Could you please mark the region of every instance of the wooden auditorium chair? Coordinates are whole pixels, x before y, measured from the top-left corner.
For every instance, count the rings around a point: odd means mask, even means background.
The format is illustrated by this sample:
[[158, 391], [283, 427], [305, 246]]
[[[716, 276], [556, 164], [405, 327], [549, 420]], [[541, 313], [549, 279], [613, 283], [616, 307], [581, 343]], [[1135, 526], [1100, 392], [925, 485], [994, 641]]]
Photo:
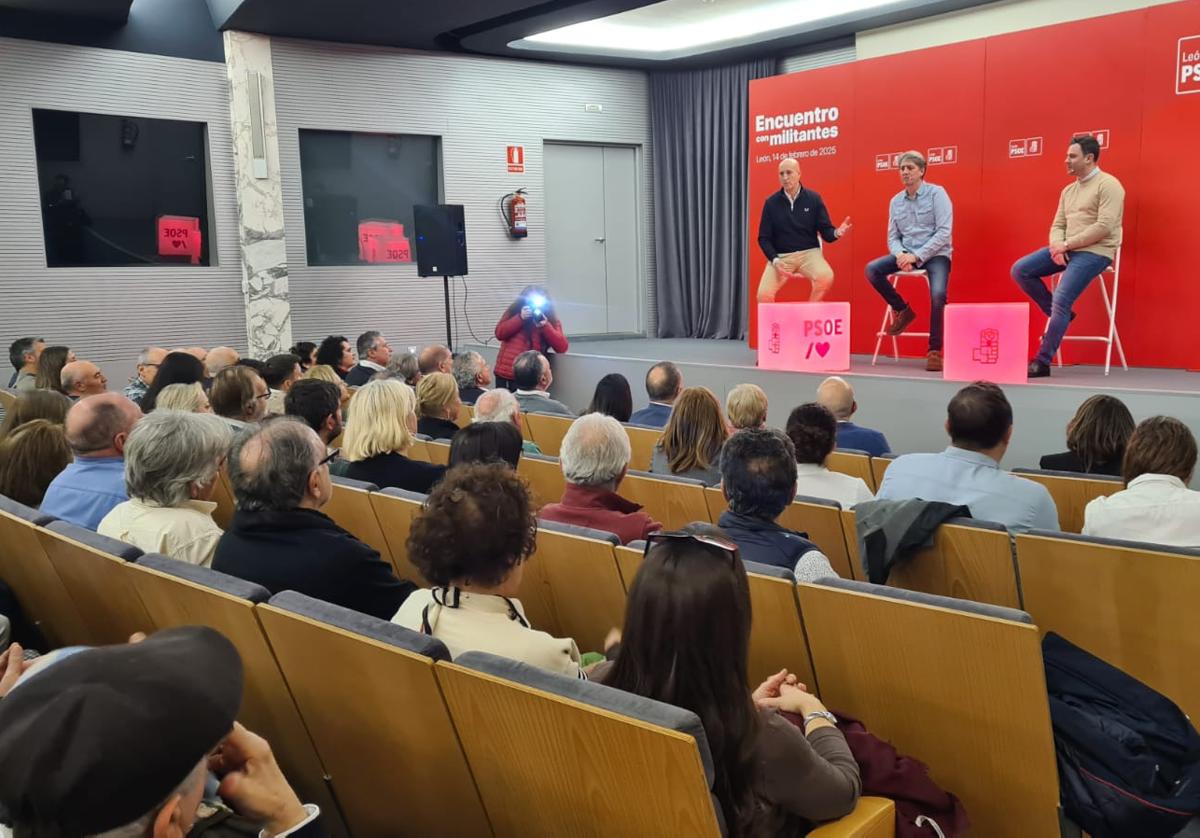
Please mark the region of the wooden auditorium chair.
[[631, 454], [630, 469], [638, 471], [648, 471], [651, 466], [654, 450], [662, 435], [662, 429], [626, 424], [624, 427], [629, 437], [631, 446]]
[[52, 647], [85, 644], [88, 640], [88, 631], [71, 596], [45, 552], [38, 533], [39, 528], [57, 519], [0, 495], [0, 578], [11, 587], [28, 619], [41, 633]]
[[548, 504], [560, 502], [566, 484], [558, 458], [545, 455], [529, 454], [522, 454], [517, 467], [518, 474], [526, 480], [532, 493], [535, 506], [539, 508]]
[[380, 489], [374, 484], [345, 477], [331, 476], [332, 496], [321, 511], [341, 527], [378, 552], [384, 561], [394, 564], [389, 543], [385, 537], [372, 503], [371, 495]]
[[540, 451], [545, 455], [557, 457], [560, 452], [562, 440], [574, 420], [560, 415], [526, 412], [522, 412], [522, 417], [529, 427], [533, 442], [537, 445]]
[[872, 459], [867, 452], [855, 449], [838, 448], [831, 452], [826, 462], [826, 466], [832, 471], [841, 473], [862, 479], [873, 494], [879, 489], [871, 463]]
[[871, 465], [873, 481], [868, 482], [869, 487], [873, 483], [875, 487], [873, 491], [877, 492], [878, 488], [882, 486], [885, 474], [888, 468], [897, 455], [893, 454], [886, 454], [871, 457]]
[[369, 500], [379, 526], [388, 546], [388, 551], [385, 555], [389, 556], [397, 577], [412, 581], [422, 587], [430, 587], [422, 574], [408, 558], [407, 541], [413, 520], [421, 511], [427, 496], [423, 494], [389, 487], [381, 491], [369, 493]]
[[919, 550], [909, 559], [892, 567], [886, 584], [900, 588], [1016, 609], [1022, 607], [1011, 537], [1004, 526], [997, 523], [966, 518], [955, 518], [939, 526], [930, 545]]
[[539, 520], [536, 551], [530, 558], [529, 563], [538, 565], [537, 572], [543, 577], [553, 604], [554, 629], [533, 622], [534, 627], [547, 631], [556, 636], [573, 638], [581, 651], [603, 651], [603, 642], [610, 628], [622, 626], [624, 619], [626, 592], [613, 550], [619, 543], [617, 536], [605, 531], [555, 522]]
[[1046, 487], [1055, 503], [1058, 512], [1060, 529], [1068, 533], [1081, 533], [1084, 520], [1084, 509], [1090, 501], [1098, 497], [1106, 497], [1124, 489], [1124, 480], [1119, 477], [1103, 475], [1086, 475], [1070, 472], [1015, 468], [1011, 472]]
[[693, 521], [708, 521], [708, 510], [704, 494], [705, 484], [699, 480], [671, 475], [645, 473], [630, 470], [618, 488], [618, 494], [643, 506], [645, 512], [669, 530], [678, 529]]

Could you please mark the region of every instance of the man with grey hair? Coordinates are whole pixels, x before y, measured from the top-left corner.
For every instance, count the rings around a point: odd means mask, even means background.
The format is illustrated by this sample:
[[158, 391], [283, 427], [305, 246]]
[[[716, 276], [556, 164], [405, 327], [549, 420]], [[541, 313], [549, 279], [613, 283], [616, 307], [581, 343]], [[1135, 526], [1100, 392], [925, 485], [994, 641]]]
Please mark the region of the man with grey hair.
[[473, 405], [486, 389], [492, 386], [493, 382], [492, 374], [486, 360], [479, 352], [467, 351], [455, 355], [453, 359], [453, 373], [459, 388], [460, 400], [465, 404]]
[[125, 448], [125, 479], [129, 500], [117, 505], [100, 522], [97, 532], [136, 546], [148, 553], [159, 553], [195, 565], [209, 567], [222, 532], [211, 516], [217, 505], [210, 501], [233, 436], [226, 423], [214, 415], [159, 409], [139, 422], [130, 435]]
[[891, 308], [891, 323], [885, 331], [886, 336], [897, 337], [916, 319], [916, 315], [887, 277], [893, 273], [922, 270], [926, 272], [931, 302], [931, 309], [926, 370], [940, 372], [943, 368], [943, 317], [951, 265], [953, 212], [951, 200], [943, 187], [925, 181], [926, 159], [916, 150], [902, 153], [898, 161], [899, 174], [903, 187], [890, 201], [887, 240], [889, 254], [870, 261], [866, 267], [866, 278]]
[[837, 447], [864, 451], [873, 456], [882, 456], [890, 453], [889, 443], [882, 432], [854, 424], [851, 420], [858, 408], [855, 398], [855, 393], [851, 384], [839, 376], [827, 377], [819, 386], [816, 395], [817, 403], [829, 410], [837, 421]]
[[[523, 434], [523, 426], [520, 407], [514, 395], [505, 388], [496, 388], [484, 392], [476, 402], [472, 423], [497, 422], [508, 422], [514, 424]], [[522, 453], [541, 454], [540, 449], [532, 440], [522, 440]]]
[[646, 538], [649, 533], [662, 529], [662, 525], [643, 512], [641, 506], [615, 493], [627, 472], [631, 456], [631, 445], [626, 431], [614, 417], [592, 412], [576, 419], [563, 438], [560, 453], [560, 462], [567, 484], [560, 502], [544, 506], [539, 514], [540, 519], [604, 530], [616, 534], [623, 544]]
[[367, 383], [376, 374], [387, 370], [387, 365], [392, 356], [392, 350], [386, 338], [378, 331], [371, 330], [360, 335], [356, 343], [358, 362], [348, 373], [345, 379], [347, 386], [359, 387]]
[[327, 462], [332, 458], [318, 434], [300, 420], [286, 415], [247, 427], [235, 440], [227, 462], [237, 508], [228, 529], [219, 541], [212, 568], [264, 586], [273, 594], [283, 590], [292, 590], [390, 621], [407, 595], [417, 588], [412, 582], [398, 580], [376, 550], [363, 543], [320, 511], [334, 493]]
[[513, 363], [513, 380], [517, 402], [525, 412], [554, 414], [574, 418], [575, 415], [568, 406], [550, 396], [549, 389], [553, 381], [553, 376], [550, 364], [546, 356], [536, 350], [529, 350], [517, 356]]
[[238, 363], [240, 356], [236, 349], [225, 346], [218, 346], [209, 351], [204, 359], [206, 376], [210, 380], [216, 377], [221, 371]]
[[128, 499], [125, 484], [123, 452], [129, 435], [142, 416], [140, 408], [122, 395], [115, 393], [105, 393], [77, 401], [68, 411], [64, 424], [65, 435], [75, 458], [49, 485], [40, 508], [42, 512], [93, 531], [112, 508]]
[[149, 346], [142, 349], [138, 356], [136, 371], [134, 376], [123, 390], [123, 394], [138, 406], [153, 382], [159, 367], [168, 352], [164, 347]]
[[15, 372], [7, 384], [9, 388], [24, 391], [36, 389], [37, 366], [40, 355], [45, 346], [43, 338], [24, 337], [16, 340], [9, 346], [9, 358]]

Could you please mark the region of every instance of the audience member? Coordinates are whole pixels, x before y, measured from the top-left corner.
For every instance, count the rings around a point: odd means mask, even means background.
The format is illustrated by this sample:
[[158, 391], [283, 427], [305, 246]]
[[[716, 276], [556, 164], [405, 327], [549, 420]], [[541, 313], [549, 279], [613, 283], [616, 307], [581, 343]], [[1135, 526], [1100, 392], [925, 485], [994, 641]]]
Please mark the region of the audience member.
[[806, 536], [783, 527], [776, 521], [796, 497], [796, 452], [787, 436], [775, 429], [749, 429], [733, 434], [727, 442], [721, 460], [722, 490], [729, 507], [719, 518], [718, 526], [737, 544], [743, 559], [788, 569], [801, 581], [811, 582], [821, 578], [836, 576], [826, 556]]
[[60, 374], [62, 389], [71, 399], [75, 400], [107, 392], [107, 379], [96, 365], [88, 361], [75, 361], [65, 364]]
[[46, 346], [38, 357], [35, 384], [37, 389], [53, 390], [67, 395], [62, 387], [61, 376], [62, 369], [68, 364], [77, 360], [75, 354], [68, 346]]
[[629, 381], [620, 373], [610, 373], [601, 378], [596, 386], [593, 397], [585, 413], [599, 413], [613, 417], [622, 423], [629, 423], [632, 413], [632, 396]]
[[210, 500], [233, 437], [228, 427], [219, 417], [166, 409], [160, 404], [159, 409], [138, 423], [129, 436], [125, 449], [125, 481], [129, 499], [115, 506], [99, 523], [98, 532], [136, 546], [148, 553], [158, 553], [195, 565], [210, 566], [222, 530], [211, 518], [217, 505]]
[[[137, 643], [95, 648], [77, 647], [46, 662], [46, 656], [31, 662], [0, 705], [0, 804], [14, 835], [127, 837], [238, 834], [288, 835], [294, 838], [311, 838], [323, 834], [317, 806], [304, 806], [288, 784], [266, 741], [235, 722], [244, 692], [243, 667], [236, 648], [219, 632], [208, 627], [186, 626], [163, 630]], [[242, 817], [228, 818], [223, 809], [201, 804], [211, 775], [222, 799], [216, 800]]]
[[411, 388], [399, 381], [391, 379], [369, 382], [360, 389], [350, 404], [350, 414], [343, 440], [342, 454], [349, 463], [345, 476], [373, 483], [381, 488], [396, 488], [428, 494], [445, 473], [446, 467], [408, 458], [405, 454], [413, 445], [417, 430], [416, 399]]
[[422, 376], [418, 357], [409, 351], [398, 355], [394, 355], [388, 366], [388, 372], [414, 389], [417, 387]]
[[449, 458], [449, 468], [468, 463], [504, 462], [513, 469], [517, 469], [522, 451], [522, 436], [513, 424], [505, 422], [482, 422], [469, 425], [457, 431], [451, 442]]
[[825, 379], [818, 388], [816, 401], [830, 411], [838, 422], [837, 447], [862, 451], [872, 456], [881, 456], [891, 453], [887, 438], [879, 431], [857, 425], [850, 420], [858, 410], [853, 387], [841, 377], [834, 376]]
[[36, 508], [41, 505], [48, 486], [72, 462], [72, 452], [67, 443], [62, 425], [38, 417], [23, 423], [11, 433], [0, 439], [0, 494], [27, 506]]
[[288, 351], [296, 356], [300, 359], [301, 371], [306, 372], [313, 366], [317, 364], [316, 357], [317, 345], [310, 341], [297, 341]]
[[36, 389], [38, 362], [40, 356], [45, 347], [43, 338], [24, 337], [18, 339], [11, 344], [9, 350], [9, 358], [15, 372], [8, 382], [8, 388], [20, 391], [30, 391]]
[[54, 424], [63, 424], [67, 412], [71, 406], [72, 402], [56, 390], [25, 390], [18, 396], [14, 404], [6, 413], [3, 421], [0, 425], [0, 440], [25, 423], [37, 419], [45, 419]]
[[319, 364], [310, 368], [303, 376], [301, 380], [313, 380], [324, 381], [335, 384], [338, 388], [343, 407], [348, 403], [352, 393], [343, 380], [336, 372], [333, 367], [327, 365]]
[[575, 420], [561, 442], [560, 463], [566, 482], [561, 501], [543, 506], [539, 514], [542, 519], [598, 529], [616, 534], [623, 544], [645, 538], [647, 534], [661, 529], [661, 524], [642, 511], [642, 507], [620, 496], [617, 491], [627, 472], [631, 456], [631, 448], [628, 436], [621, 424], [611, 417], [592, 412]]
[[[579, 651], [574, 640], [554, 637], [531, 626], [518, 597], [525, 565], [536, 547], [537, 522], [526, 485], [513, 471], [499, 463], [462, 465], [453, 469], [431, 494], [419, 516], [414, 519], [408, 541], [409, 558], [433, 588], [420, 589], [406, 600], [391, 621], [441, 640], [454, 658], [467, 651], [483, 651], [528, 663], [564, 675], [583, 678]], [[478, 536], [486, 530], [488, 538]]]
[[246, 424], [261, 421], [267, 414], [267, 404], [270, 394], [269, 388], [261, 376], [246, 366], [235, 365], [224, 370], [214, 379], [209, 396], [213, 412], [226, 419], [235, 432], [240, 431]]
[[[523, 430], [520, 405], [513, 394], [505, 388], [494, 388], [481, 395], [475, 405], [473, 423], [488, 423], [495, 422], [512, 424], [521, 434]], [[539, 448], [533, 441], [522, 439], [522, 452], [528, 454], [542, 454]]]
[[669, 419], [676, 400], [684, 388], [683, 377], [678, 367], [673, 362], [661, 361], [651, 367], [646, 376], [645, 386], [649, 399], [649, 405], [633, 413], [630, 419], [631, 424], [648, 427], [664, 428]]
[[548, 391], [554, 379], [548, 359], [538, 351], [530, 350], [518, 356], [512, 364], [516, 399], [522, 410], [526, 412], [555, 414], [573, 418], [575, 414], [565, 404], [550, 397]]
[[1141, 422], [1130, 437], [1124, 454], [1123, 467], [1124, 489], [1110, 496], [1095, 498], [1085, 506], [1083, 535], [1149, 542], [1178, 547], [1200, 547], [1200, 492], [1188, 489], [1197, 461], [1197, 442], [1188, 427], [1177, 419], [1157, 415]]
[[480, 353], [472, 351], [466, 351], [453, 356], [453, 374], [458, 386], [461, 400], [465, 404], [473, 405], [479, 397], [485, 390], [493, 385], [493, 377], [486, 360]]
[[654, 449], [650, 471], [657, 474], [668, 474], [702, 480], [709, 486], [720, 482], [719, 461], [721, 448], [730, 433], [722, 415], [720, 404], [711, 391], [703, 387], [692, 387], [684, 390], [679, 396], [659, 442]]
[[[695, 712], [707, 735], [714, 773], [713, 790], [729, 834], [744, 836], [805, 834], [812, 823], [843, 817], [853, 810], [862, 787], [858, 765], [831, 713], [787, 669], [774, 674], [752, 692], [747, 679], [751, 610], [747, 578], [737, 546], [711, 525], [691, 524], [683, 531], [651, 535], [648, 553], [630, 587], [621, 646], [612, 664], [601, 663], [591, 677], [609, 686]], [[793, 712], [804, 720], [795, 725], [777, 711]]]
[[548, 290], [540, 286], [530, 285], [524, 288], [521, 293], [503, 312], [493, 332], [500, 345], [496, 358], [494, 371], [497, 385], [512, 390], [516, 389], [514, 369], [514, 361], [520, 354], [531, 350], [546, 353], [552, 351], [561, 354], [567, 352], [569, 345], [556, 311], [556, 306]]
[[417, 432], [433, 439], [453, 439], [459, 428], [456, 421], [462, 406], [458, 393], [457, 383], [451, 374], [436, 372], [423, 377], [416, 391], [419, 417]]
[[945, 427], [952, 444], [939, 454], [919, 453], [903, 455], [894, 460], [887, 471], [877, 497], [890, 500], [915, 498], [967, 506], [974, 518], [1002, 524], [1013, 530], [1044, 529], [1059, 530], [1056, 505], [1044, 486], [1001, 470], [1000, 466], [1013, 432], [1013, 412], [1004, 392], [994, 383], [979, 381], [962, 388], [949, 402]]
[[449, 349], [437, 344], [425, 347], [418, 356], [418, 364], [421, 375], [428, 375], [435, 372], [453, 373], [453, 356]]
[[356, 362], [354, 352], [346, 338], [340, 335], [332, 335], [325, 338], [318, 347], [316, 355], [317, 364], [329, 366], [344, 380]]
[[192, 356], [203, 363], [207, 360], [208, 351], [204, 347], [198, 346], [192, 346], [173, 350], [174, 351], [183, 352]]
[[302, 374], [299, 358], [291, 353], [285, 353], [272, 356], [265, 362], [262, 376], [269, 389], [269, 397], [267, 401], [267, 413], [277, 415], [284, 415], [284, 397], [296, 381], [300, 380]]
[[1094, 395], [1083, 402], [1067, 426], [1067, 452], [1042, 456], [1039, 463], [1041, 469], [1120, 476], [1126, 445], [1135, 428], [1133, 417], [1124, 403], [1115, 397], [1107, 395]]
[[150, 346], [142, 349], [138, 356], [135, 375], [126, 386], [123, 391], [124, 395], [136, 404], [140, 404], [152, 384], [160, 366], [167, 354], [166, 348]]
[[172, 384], [190, 384], [205, 381], [205, 365], [191, 355], [181, 352], [171, 352], [164, 357], [153, 380], [141, 400], [140, 407], [144, 413], [150, 413], [155, 409], [157, 402], [157, 394], [164, 388]]
[[237, 364], [241, 359], [240, 355], [237, 350], [226, 346], [218, 346], [209, 351], [204, 359], [205, 372], [208, 379], [212, 379], [223, 370]]
[[75, 458], [49, 485], [40, 509], [45, 513], [93, 531], [112, 508], [128, 499], [125, 484], [123, 452], [129, 435], [142, 416], [139, 407], [121, 394], [105, 393], [75, 402], [67, 413], [64, 426], [66, 438]]
[[262, 376], [265, 370], [265, 362], [257, 359], [249, 358], [241, 358], [236, 362], [235, 366], [241, 366], [251, 370], [260, 376]]
[[168, 385], [158, 392], [155, 408], [165, 410], [178, 410], [192, 413], [213, 414], [208, 395], [200, 382], [189, 384], [176, 384]]
[[332, 484], [326, 463], [329, 457], [320, 438], [302, 422], [291, 417], [281, 417], [248, 428], [235, 439], [227, 464], [237, 508], [229, 527], [218, 543], [212, 568], [261, 585], [273, 593], [292, 590], [384, 619], [390, 619], [415, 586], [410, 582], [396, 579], [390, 566], [381, 560], [379, 554], [319, 511], [332, 497]]
[[392, 356], [392, 350], [386, 338], [377, 331], [367, 331], [357, 338], [357, 351], [358, 363], [349, 372], [346, 377], [346, 383], [350, 386], [360, 386], [366, 383], [377, 373], [385, 371]]
[[757, 429], [765, 426], [768, 413], [768, 400], [765, 392], [757, 384], [743, 383], [734, 387], [727, 396], [726, 405], [726, 414], [732, 430]]
[[338, 385], [327, 381], [311, 379], [303, 379], [292, 386], [285, 397], [284, 404], [286, 415], [297, 417], [315, 431], [326, 446], [327, 453], [332, 452], [330, 447], [335, 439], [342, 434], [344, 428], [341, 411], [341, 392]]
[[819, 403], [808, 403], [795, 408], [787, 418], [786, 433], [794, 447], [797, 466], [796, 494], [837, 501], [843, 509], [850, 509], [860, 502], [872, 500], [874, 496], [867, 484], [859, 477], [832, 471], [825, 464], [836, 445], [838, 424], [832, 413]]

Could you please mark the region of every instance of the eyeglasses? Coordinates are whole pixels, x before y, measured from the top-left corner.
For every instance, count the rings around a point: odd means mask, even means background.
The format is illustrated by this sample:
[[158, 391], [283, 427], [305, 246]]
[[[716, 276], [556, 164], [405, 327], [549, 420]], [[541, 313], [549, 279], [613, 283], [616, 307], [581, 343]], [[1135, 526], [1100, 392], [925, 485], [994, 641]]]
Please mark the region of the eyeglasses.
[[647, 536], [643, 558], [647, 555], [651, 547], [657, 543], [676, 541], [692, 541], [707, 546], [717, 548], [729, 554], [731, 561], [738, 553], [738, 546], [733, 541], [717, 536], [680, 530], [675, 531], [662, 531], [651, 533]]
[[268, 391], [267, 393], [255, 394], [255, 399], [268, 400], [270, 397], [270, 392]]
[[322, 459], [321, 459], [317, 465], [318, 468], [329, 463], [340, 455], [341, 448], [336, 448], [331, 451]]

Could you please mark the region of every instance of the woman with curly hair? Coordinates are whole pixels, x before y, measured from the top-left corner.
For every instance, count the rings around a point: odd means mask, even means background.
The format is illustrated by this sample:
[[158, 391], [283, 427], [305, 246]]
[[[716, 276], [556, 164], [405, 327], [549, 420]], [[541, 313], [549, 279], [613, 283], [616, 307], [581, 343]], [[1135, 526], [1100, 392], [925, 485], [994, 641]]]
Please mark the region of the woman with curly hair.
[[805, 403], [794, 409], [787, 419], [786, 433], [795, 448], [797, 464], [797, 495], [837, 501], [843, 509], [850, 509], [858, 503], [874, 499], [873, 493], [861, 478], [832, 471], [826, 467], [826, 460], [836, 447], [837, 421], [828, 409], [818, 403]]
[[573, 639], [554, 637], [531, 626], [518, 597], [525, 563], [536, 547], [537, 520], [525, 483], [506, 465], [498, 463], [460, 465], [450, 470], [429, 496], [420, 515], [413, 522], [407, 544], [409, 559], [434, 587], [416, 591], [405, 600], [391, 621], [441, 640], [455, 657], [466, 651], [483, 651], [528, 663], [563, 675], [583, 677], [578, 647]]

